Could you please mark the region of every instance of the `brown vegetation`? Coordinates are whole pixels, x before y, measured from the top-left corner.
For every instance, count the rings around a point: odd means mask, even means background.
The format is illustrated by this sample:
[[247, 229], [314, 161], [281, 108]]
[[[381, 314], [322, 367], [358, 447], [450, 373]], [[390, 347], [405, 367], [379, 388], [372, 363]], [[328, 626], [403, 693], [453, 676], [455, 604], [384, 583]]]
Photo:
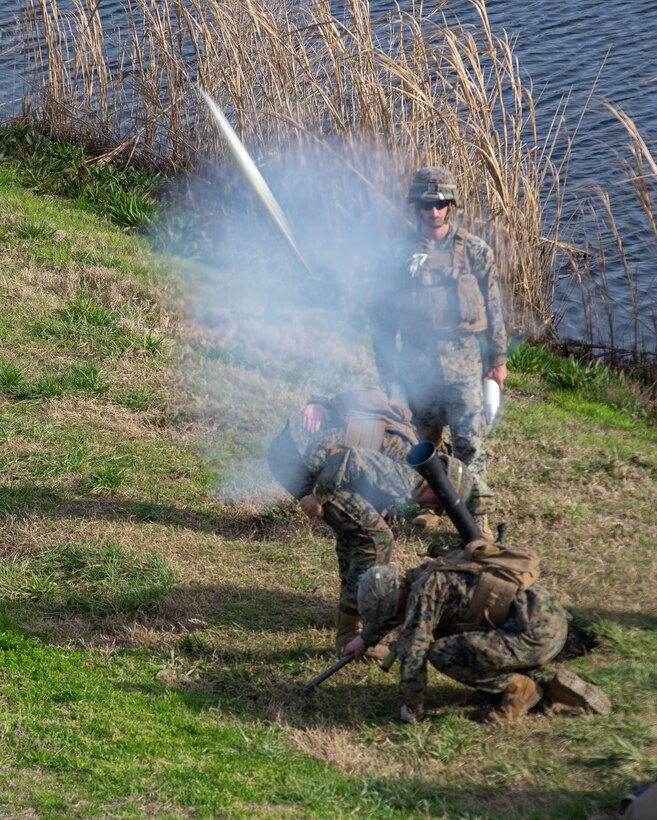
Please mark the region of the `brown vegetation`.
[[[126, 30], [105, 30], [94, 5], [76, 1], [74, 13], [63, 12], [56, 4], [22, 0], [26, 66], [30, 80], [23, 103], [26, 113], [36, 116], [54, 136], [105, 149], [104, 162], [121, 155], [165, 165], [193, 167], [212, 150], [223, 149], [196, 92], [196, 83], [215, 96], [262, 165], [273, 161], [292, 146], [299, 161], [312, 165], [323, 155], [337, 154], [347, 176], [360, 179], [384, 202], [399, 203], [409, 171], [422, 164], [441, 163], [455, 170], [466, 200], [465, 221], [494, 246], [509, 303], [512, 329], [535, 336], [554, 336], [553, 300], [557, 274], [567, 271], [574, 287], [582, 290], [590, 338], [605, 337], [594, 355], [642, 356], [657, 323], [655, 312], [640, 316], [633, 268], [604, 191], [580, 203], [589, 225], [586, 235], [576, 230], [572, 218], [562, 220], [571, 148], [581, 122], [569, 133], [563, 108], [538, 115], [531, 82], [520, 69], [508, 37], [491, 31], [484, 0], [471, 0], [481, 22], [476, 29], [446, 24], [441, 12], [447, 3], [396, 10], [373, 20], [368, 0], [350, 0], [342, 17], [333, 15], [328, 0], [306, 5], [210, 0], [133, 0]], [[630, 159], [623, 162], [629, 196], [635, 196], [652, 232], [656, 233], [651, 197], [656, 170], [650, 151], [630, 118], [609, 106], [628, 130]], [[630, 331], [617, 329], [606, 272], [610, 266], [624, 272], [633, 321]], [[335, 201], [339, 201], [340, 180], [335, 179]], [[538, 122], [550, 122], [546, 133], [541, 133]]]
[[[1, 595], [13, 623], [39, 635], [44, 645], [93, 648], [90, 664], [102, 655], [131, 657], [122, 649], [137, 650], [151, 662], [151, 678], [181, 697], [207, 696], [212, 720], [279, 733], [284, 754], [314, 755], [335, 778], [337, 768], [350, 773], [365, 789], [382, 779], [395, 791], [406, 778], [429, 801], [415, 816], [438, 816], [443, 802], [473, 816], [570, 816], [559, 800], [583, 816], [611, 817], [613, 800], [635, 779], [651, 777], [655, 768], [655, 727], [654, 488], [657, 475], [657, 439], [653, 428], [571, 391], [551, 389], [541, 378], [512, 372], [508, 396], [488, 444], [499, 517], [509, 521], [508, 543], [532, 545], [541, 554], [544, 584], [557, 591], [597, 643], [568, 664], [603, 687], [615, 702], [609, 719], [538, 712], [506, 728], [481, 723], [487, 705], [470, 690], [430, 672], [430, 717], [412, 728], [394, 722], [399, 708], [395, 670], [387, 676], [374, 667], [351, 666], [305, 699], [299, 686], [331, 662], [338, 581], [332, 535], [324, 525], [312, 525], [284, 498], [226, 504], [215, 495], [205, 461], [191, 451], [200, 427], [206, 427], [229, 464], [245, 453], [226, 449], [226, 431], [262, 431], [259, 403], [300, 404], [306, 397], [307, 383], [288, 384], [290, 362], [266, 347], [254, 362], [213, 358], [204, 376], [227, 387], [217, 399], [208, 399], [207, 383], [178, 425], [165, 425], [170, 412], [155, 412], [161, 403], [185, 404], [189, 396], [170, 389], [171, 360], [166, 345], [147, 356], [136, 346], [120, 347], [124, 324], [160, 335], [180, 335], [186, 364], [224, 341], [181, 328], [166, 288], [153, 274], [134, 240], [64, 203], [5, 188], [2, 199], [5, 251], [2, 273], [2, 364], [5, 381], [0, 400], [3, 469], [0, 478]], [[100, 393], [17, 398], [10, 364], [18, 365], [30, 384], [51, 364], [64, 368], [82, 358], [101, 364], [109, 387]], [[396, 525], [396, 557], [403, 566], [417, 564], [426, 544], [405, 525]], [[346, 383], [373, 363], [356, 343], [336, 380]], [[347, 345], [336, 328], [313, 324], [318, 344]], [[151, 389], [153, 406], [126, 408], [125, 392]], [[49, 230], [27, 239], [15, 226], [36, 219]], [[63, 327], [72, 305], [96, 310]], [[234, 327], [233, 343], [242, 348], [249, 327]], [[43, 730], [50, 736], [54, 711], [49, 709]], [[261, 460], [254, 468], [272, 487]], [[75, 725], [75, 744], [88, 737]], [[399, 815], [409, 803], [401, 792]], [[447, 521], [443, 538], [455, 537]]]
[[[482, 24], [477, 31], [444, 25], [439, 8], [395, 12], [373, 24], [367, 0], [352, 0], [344, 19], [332, 16], [328, 0], [301, 8], [252, 0], [248, 3], [140, 0], [131, 5], [131, 26], [125, 33], [104, 32], [94, 9], [77, 2], [75, 15], [60, 14], [56, 1], [46, 5], [25, 0], [25, 42], [37, 44], [26, 54], [35, 82], [25, 99], [26, 110], [44, 119], [55, 135], [107, 147], [108, 158], [121, 151], [175, 164], [195, 165], [212, 144], [218, 152], [222, 148], [195, 91], [196, 81], [224, 106], [254, 154], [267, 160], [292, 144], [299, 153], [316, 157], [312, 150], [331, 151], [331, 139], [340, 138], [340, 155], [349, 173], [366, 180], [376, 193], [392, 202], [403, 201], [401, 188], [410, 170], [421, 164], [446, 164], [456, 172], [466, 203], [466, 220], [494, 244], [516, 327], [526, 330], [550, 321], [557, 258], [570, 248], [561, 235], [559, 217], [567, 174], [568, 149], [557, 167], [552, 154], [564, 128], [563, 111], [556, 111], [549, 133], [540, 135], [530, 85], [524, 80], [507, 37], [491, 32], [484, 2], [474, 2]], [[107, 55], [110, 46], [119, 50], [118, 70], [110, 71]], [[553, 228], [546, 236], [544, 214], [549, 207]], [[363, 143], [371, 160], [363, 157]]]

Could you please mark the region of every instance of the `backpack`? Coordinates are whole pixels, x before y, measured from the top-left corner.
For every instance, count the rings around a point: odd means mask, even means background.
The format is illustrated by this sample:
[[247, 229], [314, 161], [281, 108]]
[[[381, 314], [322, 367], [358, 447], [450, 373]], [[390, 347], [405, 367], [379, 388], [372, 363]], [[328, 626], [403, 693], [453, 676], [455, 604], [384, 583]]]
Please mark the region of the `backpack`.
[[377, 451], [381, 449], [385, 433], [391, 432], [403, 438], [412, 446], [419, 441], [411, 421], [411, 414], [409, 409], [399, 402], [388, 398], [384, 391], [377, 387], [370, 387], [348, 391], [335, 397], [331, 403], [345, 428], [344, 446], [360, 446]]
[[300, 416], [289, 420], [281, 432], [270, 442], [267, 452], [267, 457], [270, 470], [276, 480], [298, 499], [312, 490], [312, 479], [308, 470], [308, 454], [322, 439], [327, 430], [343, 446], [361, 446], [377, 451], [381, 450], [386, 433], [394, 433], [411, 446], [417, 443], [418, 439], [411, 422], [411, 411], [399, 402], [389, 399], [381, 388], [369, 387], [348, 391], [330, 399], [322, 397], [311, 397], [308, 402], [323, 404], [331, 413], [331, 422], [317, 434], [311, 434], [304, 430]]
[[484, 539], [479, 539], [468, 544], [464, 549], [452, 551], [445, 556], [433, 561], [426, 567], [426, 571], [460, 571], [473, 573], [480, 576], [468, 609], [462, 623], [458, 625], [455, 631], [468, 631], [477, 629], [481, 626], [501, 626], [507, 619], [511, 605], [517, 593], [530, 588], [538, 581], [540, 558], [530, 550], [499, 545]]

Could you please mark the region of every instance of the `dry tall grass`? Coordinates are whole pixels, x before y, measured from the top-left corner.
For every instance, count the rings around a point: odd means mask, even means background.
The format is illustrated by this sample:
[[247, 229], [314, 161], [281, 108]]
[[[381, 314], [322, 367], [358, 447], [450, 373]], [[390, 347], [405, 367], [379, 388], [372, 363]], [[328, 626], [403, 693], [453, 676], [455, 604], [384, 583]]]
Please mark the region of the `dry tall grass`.
[[[655, 389], [655, 339], [657, 335], [657, 305], [653, 297], [654, 273], [651, 281], [639, 280], [636, 275], [636, 262], [628, 251], [625, 240], [642, 235], [645, 248], [657, 241], [654, 198], [657, 193], [657, 161], [633, 120], [619, 108], [603, 101], [602, 105], [622, 124], [627, 134], [627, 156], [617, 155], [619, 173], [617, 181], [611, 191], [597, 188], [582, 204], [590, 213], [584, 224], [591, 226], [583, 244], [586, 252], [572, 258], [573, 268], [582, 288], [591, 337], [598, 336], [598, 342], [592, 346], [593, 355], [623, 361], [630, 357], [653, 383], [653, 393]], [[621, 227], [618, 218], [623, 216], [623, 208], [617, 205], [628, 201], [635, 203], [633, 225]], [[618, 281], [610, 289], [606, 272], [609, 268], [621, 272], [625, 287], [620, 302]]]
[[[54, 134], [105, 147], [113, 155], [119, 149], [176, 165], [192, 166], [211, 151], [222, 149], [195, 91], [196, 80], [222, 104], [255, 155], [264, 163], [292, 144], [307, 151], [318, 145], [330, 153], [334, 138], [340, 139], [342, 163], [376, 193], [399, 203], [409, 171], [423, 164], [444, 164], [454, 169], [466, 198], [465, 222], [487, 237], [496, 250], [514, 327], [525, 330], [550, 321], [557, 259], [568, 247], [560, 235], [560, 215], [568, 165], [568, 142], [558, 165], [552, 160], [556, 142], [564, 140], [564, 110], [555, 111], [548, 133], [540, 136], [531, 86], [523, 77], [508, 37], [491, 32], [484, 0], [473, 0], [481, 24], [474, 28], [447, 25], [442, 15], [443, 2], [426, 11], [421, 3], [404, 12], [400, 8], [373, 24], [368, 0], [350, 0], [341, 19], [332, 14], [329, 0], [300, 5], [251, 0], [129, 0], [130, 26], [124, 32], [104, 30], [94, 3], [75, 0], [73, 13], [62, 14], [56, 0], [22, 0], [27, 64], [32, 81], [25, 98], [25, 110], [45, 120]], [[386, 166], [363, 159], [364, 142], [371, 157], [386, 153]], [[116, 65], [110, 64], [108, 53], [116, 53]]]

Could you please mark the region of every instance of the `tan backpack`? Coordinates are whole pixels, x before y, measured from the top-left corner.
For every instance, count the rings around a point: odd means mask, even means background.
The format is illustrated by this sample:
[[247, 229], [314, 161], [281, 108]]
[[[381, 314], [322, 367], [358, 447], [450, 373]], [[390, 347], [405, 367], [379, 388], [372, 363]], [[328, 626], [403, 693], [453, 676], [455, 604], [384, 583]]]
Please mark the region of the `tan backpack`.
[[514, 598], [518, 592], [529, 588], [538, 582], [540, 558], [530, 550], [499, 545], [483, 539], [470, 542], [464, 549], [450, 552], [445, 556], [432, 562], [427, 571], [464, 571], [479, 575], [479, 580], [469, 607], [462, 623], [457, 627], [456, 631], [466, 631], [476, 629], [483, 625], [488, 626], [499, 626], [505, 622]]
[[361, 446], [377, 451], [381, 449], [385, 433], [392, 432], [400, 436], [413, 445], [419, 441], [411, 421], [411, 411], [401, 403], [388, 398], [384, 391], [377, 387], [350, 390], [337, 396], [332, 401], [345, 427], [344, 442], [346, 446]]

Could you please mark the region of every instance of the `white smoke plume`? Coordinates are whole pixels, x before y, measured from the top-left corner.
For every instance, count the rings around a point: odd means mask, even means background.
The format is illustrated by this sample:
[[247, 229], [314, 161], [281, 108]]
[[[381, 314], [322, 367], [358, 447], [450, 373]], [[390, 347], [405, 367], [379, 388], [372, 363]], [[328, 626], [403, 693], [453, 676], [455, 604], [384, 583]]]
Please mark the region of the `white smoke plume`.
[[180, 362], [195, 398], [191, 413], [200, 432], [199, 443], [218, 470], [222, 494], [232, 497], [260, 495], [272, 488], [265, 460], [266, 445], [288, 416], [298, 411], [312, 394], [331, 395], [356, 385], [378, 383], [371, 351], [367, 314], [372, 295], [385, 284], [394, 269], [390, 263], [392, 245], [407, 229], [409, 215], [399, 188], [406, 182], [381, 149], [368, 145], [313, 144], [296, 146], [258, 164], [290, 224], [306, 269], [228, 160], [207, 168], [188, 183], [184, 199], [167, 217], [168, 251], [182, 286], [191, 342]]

